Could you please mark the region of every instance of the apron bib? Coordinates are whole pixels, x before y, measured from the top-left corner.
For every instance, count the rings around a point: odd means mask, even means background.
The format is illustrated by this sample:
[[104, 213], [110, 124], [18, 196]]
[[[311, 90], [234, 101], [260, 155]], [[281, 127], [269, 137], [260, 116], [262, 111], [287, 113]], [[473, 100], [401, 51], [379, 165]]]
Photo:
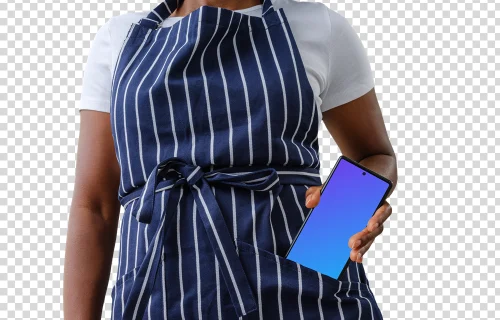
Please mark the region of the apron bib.
[[[308, 187], [321, 184], [317, 141], [320, 116], [304, 66], [283, 9], [274, 10], [271, 0], [263, 0], [261, 17], [257, 17], [222, 8], [203, 5], [167, 28], [160, 25], [179, 5], [182, 0], [165, 0], [137, 23], [131, 25], [120, 51], [113, 75], [111, 98], [111, 125], [116, 154], [121, 170], [118, 198], [125, 210], [121, 225], [119, 262], [117, 279], [112, 291], [113, 319], [290, 319], [381, 318], [361, 264], [352, 263], [347, 278], [337, 280], [282, 257], [310, 209], [305, 207], [304, 194]], [[357, 281], [350, 281], [355, 269]]]

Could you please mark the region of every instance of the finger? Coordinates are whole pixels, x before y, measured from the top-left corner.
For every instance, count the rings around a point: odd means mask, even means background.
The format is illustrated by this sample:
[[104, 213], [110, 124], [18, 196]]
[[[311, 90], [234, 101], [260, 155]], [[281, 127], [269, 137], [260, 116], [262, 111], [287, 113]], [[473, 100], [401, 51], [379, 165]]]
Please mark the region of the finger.
[[309, 187], [305, 194], [305, 201], [306, 207], [311, 208], [315, 207], [319, 204], [321, 192], [320, 191], [322, 186], [312, 186], [310, 187]]
[[359, 247], [362, 241], [361, 240], [363, 237], [370, 233], [370, 231], [366, 228], [361, 231], [357, 233], [350, 238], [348, 242], [348, 246], [352, 249]]
[[362, 243], [353, 249], [359, 249], [364, 246], [370, 241], [374, 239], [382, 233], [384, 228], [384, 227], [383, 223], [382, 225], [378, 226], [375, 230], [364, 235], [360, 238], [361, 242]]
[[[358, 249], [362, 247], [371, 240], [382, 233], [384, 228], [383, 224], [379, 225], [376, 229], [372, 231], [368, 231], [367, 227], [362, 231], [352, 237], [351, 240], [350, 245], [351, 249]], [[351, 245], [354, 244], [354, 246]]]
[[313, 192], [316, 192], [317, 189], [321, 189], [323, 185], [312, 185], [314, 186], [309, 186], [307, 189], [305, 194], [307, 195]]
[[372, 239], [365, 245], [358, 250], [352, 250], [350, 256], [351, 260], [356, 261], [354, 262], [362, 263], [362, 262], [364, 255], [368, 250], [374, 242], [374, 239]]
[[377, 210], [373, 216], [370, 219], [367, 226], [370, 231], [372, 231], [385, 222], [392, 213], [392, 208], [386, 200], [383, 205], [379, 208]]

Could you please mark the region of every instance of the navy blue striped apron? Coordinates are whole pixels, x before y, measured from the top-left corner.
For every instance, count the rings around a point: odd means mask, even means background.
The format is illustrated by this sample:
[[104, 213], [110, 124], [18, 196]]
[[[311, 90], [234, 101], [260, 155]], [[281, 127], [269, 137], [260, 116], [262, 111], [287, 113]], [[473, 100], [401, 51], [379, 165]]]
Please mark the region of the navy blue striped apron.
[[333, 279], [283, 257], [309, 211], [305, 206], [305, 192], [312, 185], [321, 185], [317, 138], [320, 121], [320, 113], [293, 35], [283, 9], [275, 10], [271, 0], [263, 0], [261, 17], [246, 15], [232, 10], [203, 5], [167, 28], [160, 25], [180, 4], [178, 0], [168, 0], [159, 4], [145, 17], [131, 25], [116, 62], [112, 83], [111, 125], [116, 154], [121, 170], [118, 198], [124, 209], [120, 232], [120, 247], [118, 273], [112, 292], [112, 319], [329, 319], [338, 318], [373, 319], [381, 317], [361, 264], [351, 263], [347, 279]]

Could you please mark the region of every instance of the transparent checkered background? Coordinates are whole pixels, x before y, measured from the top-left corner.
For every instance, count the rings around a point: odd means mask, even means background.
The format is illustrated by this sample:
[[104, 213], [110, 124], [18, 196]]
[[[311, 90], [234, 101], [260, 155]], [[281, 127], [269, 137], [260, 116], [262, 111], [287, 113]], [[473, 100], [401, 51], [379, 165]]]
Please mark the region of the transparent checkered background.
[[[398, 158], [399, 180], [396, 190], [389, 199], [394, 211], [382, 233], [364, 258], [368, 277], [385, 319], [499, 319], [499, 290], [496, 286], [499, 258], [498, 224], [499, 197], [498, 186], [499, 112], [494, 102], [500, 100], [499, 59], [499, 4], [489, 0], [469, 0], [443, 4], [439, 1], [362, 0], [352, 1], [339, 0], [328, 4], [349, 19], [359, 34], [368, 52], [375, 78], [376, 90], [389, 134]], [[0, 166], [2, 181], [0, 185], [0, 319], [62, 319], [62, 297], [64, 254], [69, 209], [72, 195], [79, 120], [76, 104], [79, 99], [84, 66], [91, 42], [99, 26], [112, 16], [127, 12], [152, 9], [157, 1], [38, 1], [0, 0]], [[324, 127], [320, 139], [323, 174], [324, 178], [341, 153]], [[111, 281], [103, 312], [103, 318], [109, 318]], [[117, 241], [112, 271], [116, 273], [119, 245]]]

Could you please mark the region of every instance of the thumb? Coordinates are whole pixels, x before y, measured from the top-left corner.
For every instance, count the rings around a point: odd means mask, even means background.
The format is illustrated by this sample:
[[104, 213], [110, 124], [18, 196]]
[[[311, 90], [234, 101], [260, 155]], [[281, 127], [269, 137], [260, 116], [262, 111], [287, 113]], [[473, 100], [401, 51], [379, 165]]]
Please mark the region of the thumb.
[[320, 191], [322, 187], [323, 186], [313, 186], [309, 187], [305, 194], [305, 201], [306, 207], [311, 208], [315, 207], [319, 204], [321, 192]]

